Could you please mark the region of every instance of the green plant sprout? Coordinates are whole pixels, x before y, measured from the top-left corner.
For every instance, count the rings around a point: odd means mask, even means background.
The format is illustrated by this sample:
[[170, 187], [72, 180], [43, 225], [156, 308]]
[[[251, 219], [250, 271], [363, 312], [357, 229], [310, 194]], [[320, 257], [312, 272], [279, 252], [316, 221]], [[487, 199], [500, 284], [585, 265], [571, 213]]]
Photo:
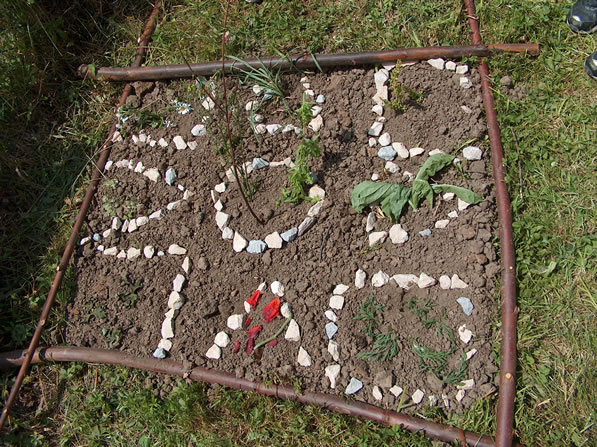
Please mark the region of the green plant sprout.
[[464, 201], [470, 204], [478, 204], [483, 197], [465, 188], [444, 184], [430, 184], [429, 179], [442, 169], [452, 164], [455, 156], [447, 154], [435, 154], [427, 159], [418, 171], [411, 188], [398, 184], [391, 184], [383, 182], [365, 181], [360, 183], [353, 188], [351, 205], [358, 213], [362, 213], [366, 206], [379, 202], [384, 214], [390, 217], [393, 223], [397, 222], [405, 206], [408, 204], [416, 210], [423, 199], [427, 200], [432, 208], [435, 193], [451, 192]]
[[376, 333], [374, 336], [374, 342], [371, 350], [357, 354], [357, 357], [364, 360], [377, 361], [384, 361], [389, 360], [396, 356], [399, 352], [398, 337], [394, 335], [393, 331], [391, 330], [386, 333]]
[[398, 78], [402, 68], [401, 61], [397, 61], [395, 68], [392, 71], [390, 77], [390, 87], [391, 99], [386, 101], [385, 104], [394, 110], [399, 113], [404, 113], [407, 109], [407, 100], [409, 100], [421, 103], [423, 99], [423, 93], [416, 92], [416, 91], [399, 82]]
[[366, 323], [365, 333], [374, 339], [374, 331], [379, 322], [375, 312], [385, 310], [385, 307], [374, 302], [374, 297], [372, 296], [366, 301], [361, 304], [358, 316], [353, 317], [354, 320], [367, 322]]
[[421, 373], [430, 371], [440, 380], [445, 383], [459, 385], [464, 379], [468, 365], [466, 361], [466, 355], [462, 356], [459, 363], [458, 369], [454, 371], [449, 369], [448, 361], [451, 353], [447, 352], [435, 351], [432, 349], [415, 343], [411, 346], [413, 351], [419, 358], [419, 369]]

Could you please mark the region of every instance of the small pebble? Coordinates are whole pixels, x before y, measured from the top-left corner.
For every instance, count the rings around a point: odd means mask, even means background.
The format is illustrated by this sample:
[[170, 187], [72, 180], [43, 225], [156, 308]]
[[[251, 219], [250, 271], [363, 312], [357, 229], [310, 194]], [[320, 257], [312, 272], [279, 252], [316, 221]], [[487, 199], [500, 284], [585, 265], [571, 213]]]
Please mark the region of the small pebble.
[[428, 237], [431, 236], [432, 232], [431, 229], [425, 229], [419, 232], [420, 236], [424, 237]]
[[391, 144], [391, 138], [390, 134], [386, 132], [387, 133], [383, 133], [379, 138], [378, 141], [381, 146], [387, 146]]
[[325, 329], [326, 334], [328, 338], [328, 339], [332, 339], [337, 332], [338, 331], [338, 327], [334, 322], [330, 322], [326, 324]]
[[480, 148], [473, 146], [468, 146], [463, 149], [463, 157], [468, 160], [474, 161], [475, 160], [481, 160], [482, 156], [482, 151]]
[[285, 288], [280, 281], [273, 281], [270, 286], [271, 292], [276, 296], [280, 297], [284, 296], [285, 290]]
[[264, 252], [266, 250], [267, 246], [265, 242], [260, 240], [250, 240], [246, 249], [248, 253], [253, 254], [260, 254]]
[[233, 242], [233, 250], [238, 253], [244, 251], [248, 244], [247, 240], [239, 233], [235, 231], [234, 233]]
[[456, 300], [461, 307], [463, 311], [467, 316], [471, 316], [474, 309], [474, 307], [470, 299], [465, 297], [460, 297]]
[[269, 162], [266, 160], [265, 160], [262, 158], [256, 157], [258, 158], [254, 158], [252, 162], [252, 168], [257, 170], [258, 169], [263, 169], [268, 167], [269, 166]]
[[381, 133], [383, 129], [383, 123], [377, 122], [375, 122], [368, 131], [368, 135], [375, 137], [378, 137]]
[[452, 61], [447, 61], [445, 64], [445, 69], [451, 71], [455, 71], [456, 69], [456, 63]]
[[340, 372], [341, 368], [339, 364], [332, 364], [334, 365], [330, 365], [325, 368], [325, 375], [330, 381], [330, 389], [334, 389], [336, 385], [336, 380]]
[[471, 88], [473, 85], [471, 80], [467, 77], [461, 77], [459, 81], [460, 87], [467, 89]]
[[329, 307], [333, 309], [340, 310], [343, 308], [344, 302], [344, 297], [340, 295], [334, 295], [330, 298]]
[[312, 363], [312, 361], [311, 357], [303, 347], [301, 346], [299, 349], [298, 357], [297, 358], [297, 362], [302, 366], [306, 367], [310, 367]]
[[340, 345], [336, 342], [332, 340], [330, 340], [328, 344], [328, 351], [332, 357], [334, 361], [339, 361], [340, 359]]
[[393, 161], [396, 157], [397, 153], [392, 146], [382, 146], [378, 151], [378, 156], [384, 160], [389, 161]]
[[389, 391], [397, 398], [398, 397], [402, 394], [403, 390], [402, 388], [396, 385], [395, 385], [391, 387]]
[[430, 59], [427, 61], [429, 65], [430, 65], [435, 68], [441, 70], [443, 70], [445, 66], [445, 62], [444, 59], [440, 58], [436, 58], [434, 59]]
[[382, 271], [379, 271], [373, 275], [372, 280], [372, 285], [377, 288], [381, 287], [385, 285], [389, 282], [390, 278], [389, 275]]
[[234, 314], [230, 316], [229, 316], [227, 320], [227, 327], [232, 330], [237, 330], [242, 328], [243, 322], [243, 315], [239, 314]]
[[355, 273], [355, 286], [357, 289], [361, 289], [365, 287], [365, 283], [367, 275], [365, 271], [364, 271], [360, 269]]
[[293, 319], [291, 319], [285, 334], [285, 339], [290, 341], [299, 342], [301, 338], [300, 335], [300, 328], [297, 322]]
[[206, 353], [205, 356], [209, 359], [217, 360], [220, 359], [221, 355], [221, 349], [218, 345], [214, 344], [209, 349]]
[[174, 168], [168, 168], [165, 174], [165, 180], [167, 184], [171, 186], [174, 185], [174, 184], [177, 179], [177, 174]]
[[161, 359], [165, 359], [167, 354], [165, 350], [163, 348], [159, 347], [154, 351], [153, 356], [154, 358]]
[[326, 318], [331, 321], [334, 322], [338, 321], [337, 320], [337, 317], [335, 313], [331, 310], [326, 310], [325, 313]]
[[345, 390], [345, 394], [350, 395], [356, 394], [356, 393], [362, 389], [363, 385], [361, 381], [353, 377], [351, 377], [351, 379], [348, 385]]
[[403, 143], [395, 142], [396, 143], [392, 143], [392, 146], [400, 158], [404, 159], [408, 159], [410, 157], [410, 153], [409, 151]]
[[347, 285], [343, 284], [339, 284], [335, 286], [332, 293], [335, 295], [343, 295], [350, 287]]
[[214, 343], [221, 348], [225, 348], [229, 343], [230, 342], [230, 338], [226, 332], [222, 331], [215, 336]]
[[458, 328], [458, 331], [459, 337], [463, 343], [467, 344], [469, 343], [473, 336], [472, 332], [468, 329], [467, 329], [465, 324]]
[[294, 227], [293, 227], [280, 235], [283, 240], [288, 243], [293, 241], [297, 236], [298, 232], [298, 228]]
[[177, 244], [171, 244], [168, 249], [168, 253], [172, 255], [183, 255], [187, 253], [187, 250]]
[[461, 66], [457, 66], [455, 72], [456, 70], [456, 74], [466, 74], [469, 70], [469, 69], [468, 65], [459, 65]]
[[409, 152], [410, 157], [412, 157], [420, 155], [424, 153], [426, 151], [422, 148], [420, 147], [417, 147], [410, 149]]
[[377, 385], [373, 387], [372, 391], [372, 395], [375, 400], [380, 401], [383, 399], [383, 395], [381, 389]]
[[382, 244], [386, 239], [388, 235], [388, 232], [384, 231], [379, 231], [381, 232], [371, 232], [368, 237], [369, 245], [369, 247], [372, 247], [378, 244]]
[[411, 397], [413, 402], [416, 404], [418, 404], [422, 401], [425, 394], [422, 390], [418, 389], [417, 389], [413, 394]]

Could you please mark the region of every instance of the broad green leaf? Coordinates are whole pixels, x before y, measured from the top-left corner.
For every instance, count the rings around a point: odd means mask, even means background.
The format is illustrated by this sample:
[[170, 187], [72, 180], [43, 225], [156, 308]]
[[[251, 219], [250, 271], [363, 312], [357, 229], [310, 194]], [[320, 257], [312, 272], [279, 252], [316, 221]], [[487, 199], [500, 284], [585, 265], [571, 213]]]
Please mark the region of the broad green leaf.
[[401, 214], [404, 207], [407, 203], [411, 194], [411, 190], [407, 187], [397, 184], [392, 186], [392, 192], [381, 202], [381, 206], [384, 213], [390, 217], [393, 223], [397, 222]]
[[433, 191], [431, 187], [427, 181], [416, 178], [413, 183], [410, 202], [411, 206], [415, 209], [417, 209], [421, 201], [425, 198], [429, 201], [431, 206], [433, 206]]
[[421, 167], [418, 172], [416, 176], [416, 180], [427, 181], [429, 178], [442, 169], [452, 164], [452, 163], [455, 158], [455, 156], [448, 154], [435, 154], [427, 159]]
[[392, 187], [396, 185], [381, 182], [365, 181], [354, 187], [352, 194], [351, 203], [352, 207], [359, 213], [363, 212], [364, 207], [376, 202], [378, 202], [382, 200], [391, 193]]
[[468, 189], [456, 186], [445, 184], [433, 184], [432, 187], [433, 191], [437, 193], [448, 192], [454, 193], [457, 197], [466, 202], [473, 205], [478, 204], [484, 198], [479, 195]]

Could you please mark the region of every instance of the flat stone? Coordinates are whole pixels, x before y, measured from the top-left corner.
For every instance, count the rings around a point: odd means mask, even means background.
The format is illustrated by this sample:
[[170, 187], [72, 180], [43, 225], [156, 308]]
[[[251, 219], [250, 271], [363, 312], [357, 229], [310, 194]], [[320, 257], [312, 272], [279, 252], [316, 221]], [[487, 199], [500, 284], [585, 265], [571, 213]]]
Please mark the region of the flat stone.
[[368, 131], [368, 135], [376, 137], [378, 137], [381, 133], [383, 129], [384, 124], [379, 122], [375, 122]]
[[366, 224], [366, 232], [370, 232], [375, 228], [375, 224], [377, 220], [375, 213], [371, 212], [370, 212], [367, 217]]
[[[290, 318], [292, 313], [291, 312], [291, 308], [288, 302], [284, 302], [286, 303], [283, 303], [280, 309], [280, 312], [285, 319]], [[265, 288], [265, 286], [263, 290], [264, 292]]]
[[395, 274], [392, 278], [401, 289], [409, 290], [413, 285], [417, 285], [419, 280], [419, 276], [412, 274]]
[[340, 310], [343, 308], [344, 302], [344, 297], [340, 295], [333, 295], [330, 299], [329, 306], [333, 309]]
[[151, 259], [153, 256], [155, 252], [155, 250], [153, 246], [146, 246], [143, 251], [144, 255], [147, 259]]
[[306, 217], [301, 223], [298, 228], [298, 233], [296, 234], [300, 237], [312, 227], [315, 221], [314, 218], [310, 217]]
[[260, 135], [267, 133], [267, 130], [266, 125], [261, 123], [262, 124], [257, 124], [255, 127], [255, 132], [258, 134], [262, 134]]
[[260, 254], [264, 252], [266, 250], [267, 246], [265, 242], [260, 240], [250, 240], [246, 249], [248, 253], [253, 254]]
[[84, 245], [88, 243], [92, 240], [91, 237], [85, 237], [80, 240], [80, 245]]
[[361, 381], [353, 377], [352, 376], [348, 385], [345, 390], [345, 394], [350, 395], [356, 394], [356, 393], [362, 389], [363, 385]]
[[469, 298], [463, 297], [459, 297], [456, 301], [461, 307], [463, 311], [467, 316], [471, 316], [474, 309], [473, 303], [472, 302]]
[[297, 361], [301, 366], [306, 367], [310, 367], [312, 363], [312, 361], [311, 357], [305, 349], [302, 346], [299, 348], [299, 352], [297, 357]]
[[455, 210], [452, 211], [448, 213], [448, 217], [453, 219], [458, 217], [458, 212]]
[[381, 146], [387, 146], [391, 144], [391, 137], [389, 133], [385, 132], [379, 137], [378, 141]]
[[275, 296], [280, 297], [284, 296], [285, 292], [285, 288], [280, 281], [273, 281], [270, 286], [271, 291]]
[[214, 186], [214, 190], [219, 193], [222, 193], [226, 191], [226, 183], [224, 182], [222, 182]]
[[442, 219], [444, 220], [440, 220], [436, 221], [434, 227], [437, 229], [443, 229], [447, 227], [450, 221], [449, 219]]
[[384, 169], [391, 174], [394, 174], [398, 172], [399, 170], [399, 166], [391, 161], [387, 161], [385, 164]]
[[431, 395], [429, 397], [428, 395], [429, 405], [432, 406], [436, 406], [438, 402], [437, 396]]
[[420, 155], [424, 153], [426, 151], [422, 148], [420, 147], [410, 148], [409, 153], [410, 157], [412, 157]]
[[453, 274], [451, 278], [451, 289], [463, 289], [468, 287], [468, 286], [465, 282], [461, 280], [457, 274]]
[[365, 271], [358, 269], [355, 274], [355, 286], [357, 289], [361, 289], [365, 287], [365, 283], [367, 275]]
[[227, 322], [227, 327], [232, 330], [237, 330], [242, 328], [243, 322], [243, 315], [239, 314], [233, 314], [228, 317]]
[[403, 393], [403, 389], [400, 387], [396, 385], [394, 386], [392, 386], [389, 391], [392, 394], [397, 398]]
[[107, 229], [109, 230], [105, 230], [102, 234], [102, 238], [107, 238], [111, 236], [113, 230], [111, 229]]
[[466, 393], [465, 390], [458, 390], [455, 397], [458, 402], [461, 402], [464, 398]]
[[174, 290], [170, 293], [167, 305], [169, 309], [172, 309], [177, 310], [181, 308], [184, 303], [184, 298], [179, 292], [179, 291]]
[[127, 251], [127, 256], [126, 254], [127, 259], [134, 259], [140, 256], [141, 252], [141, 250], [133, 247], [130, 247]]
[[451, 284], [451, 280], [449, 276], [445, 275], [441, 275], [439, 279], [439, 284], [441, 289], [446, 290], [450, 289]]
[[477, 349], [474, 348], [466, 352], [466, 358], [467, 362], [469, 360], [478, 352]]
[[426, 274], [427, 273], [422, 272], [419, 277], [417, 284], [419, 288], [427, 288], [432, 286], [436, 284], [437, 282], [435, 279]]
[[112, 247], [105, 249], [103, 252], [104, 255], [112, 256], [116, 256], [117, 255], [119, 250], [118, 249], [117, 247]]
[[222, 231], [222, 239], [225, 240], [232, 240], [234, 236], [234, 230], [228, 227], [225, 227]]
[[469, 70], [469, 69], [468, 65], [460, 65], [456, 67], [456, 74], [466, 74]]
[[309, 122], [308, 127], [310, 129], [314, 132], [318, 132], [321, 128], [323, 125], [323, 119], [321, 115], [318, 115]]
[[474, 378], [461, 381], [462, 385], [457, 385], [457, 389], [460, 390], [469, 390], [473, 388], [475, 384]]
[[375, 400], [380, 401], [383, 399], [383, 394], [379, 386], [375, 385], [372, 390], [372, 395]]
[[441, 398], [445, 408], [450, 408], [450, 405], [448, 396], [445, 394], [441, 394]]
[[440, 58], [436, 58], [434, 59], [430, 59], [427, 61], [429, 65], [430, 65], [435, 68], [441, 70], [443, 70], [445, 66], [445, 62], [444, 59]]
[[458, 199], [458, 206], [457, 204], [458, 211], [462, 211], [466, 209], [471, 205], [459, 198]]
[[378, 151], [378, 156], [384, 160], [389, 161], [393, 161], [396, 157], [397, 153], [392, 146], [382, 146]]
[[309, 208], [307, 215], [309, 217], [316, 217], [320, 212], [323, 207], [324, 201], [320, 200]]
[[471, 88], [473, 85], [471, 80], [467, 77], [461, 77], [459, 81], [460, 87], [467, 89]]
[[219, 211], [218, 210], [215, 217], [216, 223], [219, 229], [222, 230], [227, 226], [230, 220], [230, 215], [226, 213]]
[[431, 156], [440, 154], [444, 154], [444, 151], [443, 151], [439, 149], [433, 149], [435, 150], [431, 150], [428, 155]]
[[183, 138], [180, 136], [175, 136], [173, 139], [173, 141], [175, 145], [177, 150], [183, 150], [187, 148], [187, 145]]
[[285, 339], [290, 341], [299, 342], [301, 338], [300, 333], [300, 328], [297, 322], [293, 319], [291, 319], [285, 334]]
[[247, 240], [241, 235], [236, 231], [234, 232], [233, 243], [233, 250], [238, 253], [244, 251], [248, 244]]
[[174, 184], [177, 179], [177, 174], [174, 168], [168, 168], [166, 171], [165, 176], [165, 180], [167, 184], [171, 186], [174, 185]]
[[431, 236], [432, 232], [431, 229], [425, 229], [421, 231], [420, 230], [419, 235], [423, 237], [427, 237]]
[[335, 322], [337, 321], [337, 317], [335, 313], [331, 310], [327, 309], [324, 313], [327, 319], [333, 322]]
[[177, 274], [177, 275], [173, 281], [173, 290], [177, 292], [181, 291], [186, 279], [182, 274]]
[[377, 145], [377, 141], [374, 137], [370, 137], [368, 141], [369, 148], [370, 147], [375, 147]]
[[388, 86], [384, 85], [378, 89], [372, 99], [376, 104], [380, 105], [384, 105], [388, 99]]
[[205, 355], [208, 359], [210, 359], [217, 360], [221, 358], [221, 349], [217, 344], [213, 344], [208, 350]]
[[104, 245], [98, 245], [96, 248], [97, 251], [103, 252], [105, 248]]
[[163, 321], [161, 329], [161, 337], [164, 339], [169, 339], [174, 337], [173, 326], [173, 322], [171, 318], [167, 318]]
[[128, 222], [128, 232], [131, 233], [137, 230], [138, 228], [138, 226], [136, 222], [136, 219], [132, 219], [132, 220]]
[[164, 314], [166, 318], [169, 318], [174, 319], [176, 315], [177, 311], [177, 309], [170, 309]]
[[315, 99], [316, 103], [320, 104], [324, 104], [326, 100], [326, 98], [323, 94], [319, 94]]
[[383, 105], [376, 104], [376, 105], [372, 107], [371, 111], [376, 114], [376, 115], [381, 116], [383, 115], [384, 111]]
[[378, 288], [383, 286], [387, 284], [388, 283], [390, 279], [389, 275], [382, 271], [379, 271], [373, 275], [372, 280], [372, 284], [373, 286]]
[[168, 203], [166, 208], [170, 211], [175, 210], [180, 207], [180, 206], [182, 202], [181, 200], [176, 200], [178, 201], [175, 201]]
[[376, 374], [374, 378], [374, 382], [381, 387], [389, 389], [392, 385], [393, 381], [393, 377], [392, 372], [387, 370], [383, 370]]
[[411, 397], [412, 401], [416, 404], [417, 404], [421, 403], [423, 399], [425, 394], [422, 390], [418, 389], [413, 393], [413, 394]]
[[137, 218], [136, 217], [135, 221], [138, 227], [144, 226], [145, 225], [149, 222], [149, 218], [146, 216], [141, 216]]
[[307, 89], [305, 92], [305, 94], [309, 96], [314, 97], [315, 95], [314, 91], [310, 89]]
[[458, 328], [458, 331], [459, 337], [463, 343], [468, 344], [471, 340], [473, 336], [472, 331], [466, 328], [466, 323]]
[[268, 124], [270, 125], [266, 125], [266, 129], [269, 134], [273, 136], [274, 135], [276, 135], [281, 132], [282, 128], [283, 127], [279, 124]]
[[156, 211], [149, 215], [149, 219], [152, 220], [150, 219], [160, 220], [162, 217], [163, 219], [164, 214], [163, 210], [159, 209], [161, 210]]
[[328, 338], [328, 339], [332, 339], [335, 334], [336, 334], [338, 330], [338, 326], [333, 322], [330, 322], [326, 324], [325, 329], [326, 334]]
[[253, 159], [252, 164], [253, 169], [263, 169], [268, 167], [269, 166], [269, 162], [268, 161], [263, 159], [263, 158], [258, 157]]
[[468, 114], [470, 114], [474, 111], [471, 108], [465, 105], [462, 105], [461, 108], [463, 111], [464, 112]]
[[121, 250], [116, 257], [121, 259], [126, 258], [126, 252], [123, 250]]
[[191, 129], [191, 133], [192, 135], [197, 137], [206, 135], [206, 129], [205, 125], [201, 124], [197, 124]]
[[148, 177], [151, 181], [156, 182], [158, 181], [160, 177], [160, 173], [158, 169], [156, 168], [152, 168], [145, 170], [143, 173], [144, 176]]
[[134, 170], [134, 172], [139, 173], [143, 173], [145, 169], [145, 167], [141, 161], [139, 161], [135, 167]]
[[225, 348], [229, 343], [230, 342], [230, 338], [228, 334], [226, 332], [222, 331], [216, 335], [214, 340], [214, 344], [221, 348]]
[[455, 71], [456, 69], [456, 63], [452, 61], [447, 61], [445, 64], [445, 69], [451, 71]]
[[339, 361], [340, 359], [340, 345], [336, 342], [332, 340], [330, 340], [328, 344], [328, 352], [332, 357], [334, 361]]
[[323, 110], [321, 106], [315, 106], [311, 107], [311, 112], [313, 117], [317, 117], [321, 112]]
[[298, 228], [294, 227], [284, 232], [280, 235], [283, 240], [284, 241], [288, 243], [291, 242], [296, 239], [296, 238], [298, 234]]
[[120, 218], [116, 217], [115, 216], [112, 220], [111, 227], [112, 230], [117, 231], [121, 228], [122, 222]]
[[407, 231], [402, 228], [401, 224], [396, 224], [391, 227], [389, 231], [389, 235], [390, 239], [393, 244], [402, 244], [408, 241], [409, 236]]
[[161, 348], [165, 350], [166, 351], [170, 351], [172, 347], [172, 341], [167, 339], [161, 339], [158, 345], [158, 348]]
[[349, 291], [350, 286], [343, 284], [339, 284], [335, 286], [332, 293], [335, 295], [343, 295], [348, 289]]
[[160, 359], [165, 359], [167, 354], [165, 350], [163, 348], [159, 347], [153, 352], [152, 356], [155, 358]]
[[322, 188], [318, 185], [314, 185], [310, 187], [309, 192], [309, 197], [311, 198], [324, 199], [326, 194], [324, 189]]
[[270, 234], [265, 237], [265, 243], [269, 249], [278, 249], [282, 248], [283, 240], [278, 232], [275, 232]]
[[172, 255], [185, 255], [187, 252], [187, 250], [177, 244], [171, 244], [168, 249], [168, 253]]
[[334, 365], [330, 365], [325, 368], [325, 376], [329, 379], [330, 383], [330, 389], [334, 389], [336, 385], [337, 377], [339, 376], [341, 368], [339, 364], [332, 364]]
[[463, 149], [463, 157], [468, 160], [474, 161], [475, 160], [481, 160], [482, 156], [482, 151], [480, 148], [473, 146], [468, 146]]
[[396, 143], [392, 143], [392, 147], [396, 152], [399, 157], [403, 159], [407, 159], [411, 156], [409, 151], [404, 144], [399, 142], [394, 142]]
[[191, 262], [189, 257], [187, 255], [183, 261], [182, 266], [181, 266], [184, 272], [185, 270], [185, 273], [189, 274], [191, 267]]
[[374, 82], [377, 90], [378, 90], [383, 87], [389, 78], [389, 75], [387, 70], [383, 69], [378, 71], [374, 74]]
[[370, 233], [368, 238], [369, 242], [369, 246], [372, 247], [378, 244], [382, 244], [386, 239], [388, 235], [388, 232], [384, 231], [379, 231], [381, 232], [374, 232]]

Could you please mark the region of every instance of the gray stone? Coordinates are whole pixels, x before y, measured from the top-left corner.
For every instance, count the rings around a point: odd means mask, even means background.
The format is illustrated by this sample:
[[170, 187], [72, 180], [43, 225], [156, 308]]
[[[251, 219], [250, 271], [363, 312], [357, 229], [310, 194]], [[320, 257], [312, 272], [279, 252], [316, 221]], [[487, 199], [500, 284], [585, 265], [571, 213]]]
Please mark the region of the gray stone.
[[298, 228], [298, 232], [297, 233], [299, 237], [301, 236], [311, 228], [314, 223], [314, 218], [310, 217], [306, 217], [301, 223]]
[[167, 184], [171, 186], [174, 185], [174, 184], [177, 179], [177, 174], [174, 168], [168, 168], [166, 171], [165, 176], [165, 180]]
[[154, 351], [153, 356], [154, 358], [161, 359], [165, 359], [167, 354], [165, 350], [163, 348], [159, 347]]
[[456, 300], [461, 307], [463, 311], [467, 316], [471, 316], [474, 308], [473, 304], [469, 298], [464, 297], [460, 297]]
[[368, 131], [368, 135], [371, 136], [378, 137], [383, 129], [383, 123], [379, 122], [375, 122]]
[[346, 388], [345, 390], [345, 394], [350, 395], [356, 394], [356, 393], [362, 389], [363, 385], [361, 381], [353, 377], [351, 377], [349, 384]]
[[392, 161], [396, 158], [397, 153], [392, 146], [384, 146], [379, 149], [378, 154], [379, 157], [387, 161]]
[[472, 87], [473, 85], [471, 80], [467, 77], [461, 77], [459, 82], [461, 87], [465, 89], [468, 89]]
[[337, 332], [338, 331], [338, 327], [334, 322], [330, 322], [326, 324], [325, 329], [328, 339], [332, 339]]
[[98, 242], [101, 240], [101, 235], [99, 233], [95, 233], [94, 235], [93, 233], [93, 241]]
[[253, 169], [263, 169], [268, 167], [269, 166], [269, 162], [266, 160], [258, 157], [253, 159], [252, 164]]
[[425, 237], [431, 236], [432, 232], [431, 229], [425, 229], [419, 232], [420, 236]]
[[480, 148], [473, 146], [468, 146], [463, 149], [463, 157], [468, 160], [472, 161], [477, 160], [481, 160], [482, 156], [482, 151]]
[[266, 250], [267, 246], [265, 242], [260, 240], [250, 240], [246, 249], [248, 253], [253, 254], [260, 254], [264, 252]]

